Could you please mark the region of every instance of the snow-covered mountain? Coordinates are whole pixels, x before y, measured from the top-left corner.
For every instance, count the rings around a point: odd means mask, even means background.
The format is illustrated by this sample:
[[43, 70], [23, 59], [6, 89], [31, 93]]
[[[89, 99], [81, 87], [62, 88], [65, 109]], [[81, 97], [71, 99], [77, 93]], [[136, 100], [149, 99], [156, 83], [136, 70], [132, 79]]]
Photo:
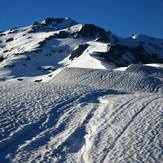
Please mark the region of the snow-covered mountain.
[[48, 18], [40, 22], [36, 22], [32, 25], [17, 29], [13, 29], [6, 31], [0, 33], [0, 163], [23, 163], [34, 163], [39, 162], [44, 163], [149, 163], [161, 163], [163, 159], [162, 155], [163, 151], [163, 129], [162, 124], [163, 102], [163, 39], [158, 39], [142, 35], [135, 34], [128, 38], [122, 38], [111, 32], [92, 24], [80, 24], [70, 18]]
[[89, 68], [112, 69], [125, 66], [132, 64], [146, 63], [163, 63], [163, 39], [158, 39], [142, 35], [134, 35], [128, 38], [122, 38], [116, 35], [111, 32], [92, 24], [80, 24], [70, 18], [48, 18], [40, 22], [36, 22], [32, 25], [17, 29], [16, 28], [6, 31], [0, 33], [0, 79], [5, 80], [13, 78], [28, 77], [35, 77], [47, 74], [52, 76], [53, 72], [64, 67], [76, 67]]

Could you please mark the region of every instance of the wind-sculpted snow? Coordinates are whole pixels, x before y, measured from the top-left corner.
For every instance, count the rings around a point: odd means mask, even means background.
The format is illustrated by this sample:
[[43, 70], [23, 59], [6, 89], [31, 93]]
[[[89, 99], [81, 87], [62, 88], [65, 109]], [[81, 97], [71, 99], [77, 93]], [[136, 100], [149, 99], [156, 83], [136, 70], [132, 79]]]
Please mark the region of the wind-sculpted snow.
[[139, 73], [131, 69], [121, 72], [117, 71], [99, 70], [72, 68], [66, 68], [47, 83], [35, 83], [28, 81], [21, 82], [16, 80], [5, 82], [0, 82], [0, 162], [72, 162], [76, 163], [99, 162], [111, 162], [115, 163], [128, 162], [161, 162], [162, 156], [162, 114], [163, 107], [162, 103], [163, 99], [162, 88], [162, 72], [154, 73], [147, 73], [148, 71]]
[[58, 75], [54, 77], [54, 79], [58, 84], [62, 79], [62, 82], [67, 83], [71, 83], [90, 86], [95, 88], [97, 87], [102, 89], [109, 88], [113, 89], [120, 90], [137, 91], [158, 92], [162, 92], [163, 80], [163, 69], [152, 68], [158, 73], [154, 73], [152, 74], [143, 72], [144, 69], [144, 72], [147, 68], [146, 67], [142, 68], [142, 72], [138, 72], [137, 73], [136, 69], [140, 69], [139, 66], [135, 66], [134, 70], [130, 70], [130, 68], [125, 71], [104, 70], [95, 69], [91, 69], [71, 68], [67, 68], [61, 71]]
[[[104, 94], [111, 91], [105, 90], [96, 90], [86, 86], [81, 86], [60, 84], [60, 85], [53, 83], [47, 85], [41, 84], [36, 85], [28, 83], [20, 84], [3, 83], [1, 86], [1, 112], [0, 116], [1, 124], [1, 137], [0, 146], [1, 160], [3, 160], [6, 153], [15, 152], [12, 154], [16, 154], [16, 150], [20, 150], [20, 144], [23, 148], [23, 151], [25, 151], [23, 146], [31, 143], [33, 150], [38, 150], [36, 146], [40, 147], [41, 144], [47, 145], [48, 141], [56, 136], [61, 132], [66, 132], [64, 137], [66, 138], [66, 133], [69, 135], [84, 119], [94, 106], [93, 104], [89, 104], [93, 107], [88, 107], [89, 100], [86, 99], [90, 97], [92, 92], [95, 97], [91, 100], [97, 100], [98, 94]], [[71, 119], [74, 121], [73, 123], [75, 126], [71, 128], [67, 132], [66, 127]], [[27, 153], [32, 156], [30, 150]], [[81, 116], [81, 120], [77, 122]], [[77, 120], [75, 116], [78, 116]], [[82, 107], [82, 112], [80, 113]]]
[[85, 151], [83, 155], [83, 159], [87, 162], [109, 162], [113, 163], [138, 162], [161, 162], [162, 156], [162, 150], [163, 150], [161, 141], [163, 137], [161, 136], [162, 132], [162, 123], [161, 121], [162, 117], [162, 113], [163, 105], [162, 107], [163, 94], [155, 94], [133, 93], [135, 94], [121, 95], [110, 95], [106, 97], [100, 98], [101, 104], [99, 108], [94, 114], [95, 116], [91, 119], [89, 124], [87, 127], [87, 135], [84, 137], [86, 138]]

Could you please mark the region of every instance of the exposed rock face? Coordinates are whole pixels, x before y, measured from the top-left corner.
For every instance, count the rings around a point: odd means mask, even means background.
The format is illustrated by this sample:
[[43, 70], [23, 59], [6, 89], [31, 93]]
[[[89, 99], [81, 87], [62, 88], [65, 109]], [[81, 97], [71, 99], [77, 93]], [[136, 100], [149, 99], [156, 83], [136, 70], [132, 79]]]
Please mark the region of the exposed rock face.
[[98, 56], [103, 58], [114, 63], [118, 66], [127, 66], [132, 63], [138, 64], [141, 63], [145, 64], [150, 63], [163, 63], [163, 59], [160, 58], [156, 55], [151, 53], [147, 53], [142, 45], [140, 45], [136, 47], [131, 47], [123, 45], [115, 44], [117, 45], [111, 45], [110, 49], [106, 52], [96, 52], [96, 53]]
[[0, 62], [1, 62], [5, 59], [4, 58], [2, 55], [0, 58]]
[[84, 24], [82, 28], [79, 32], [78, 34], [84, 37], [98, 37], [96, 36], [101, 37], [107, 37], [107, 32], [103, 29], [99, 27], [92, 24]]
[[45, 21], [46, 26], [47, 25], [52, 24], [56, 24], [61, 23], [65, 20], [62, 18], [55, 18], [51, 17], [53, 18], [46, 18]]
[[68, 58], [72, 60], [76, 57], [79, 57], [81, 54], [82, 56], [82, 54], [86, 49], [89, 45], [87, 44], [82, 44], [80, 45], [72, 51], [71, 56]]
[[54, 33], [54, 38], [68, 38], [69, 37], [69, 33], [65, 31], [60, 31], [59, 33], [55, 34]]
[[14, 38], [10, 38], [5, 41], [8, 42], [15, 40], [14, 39]]

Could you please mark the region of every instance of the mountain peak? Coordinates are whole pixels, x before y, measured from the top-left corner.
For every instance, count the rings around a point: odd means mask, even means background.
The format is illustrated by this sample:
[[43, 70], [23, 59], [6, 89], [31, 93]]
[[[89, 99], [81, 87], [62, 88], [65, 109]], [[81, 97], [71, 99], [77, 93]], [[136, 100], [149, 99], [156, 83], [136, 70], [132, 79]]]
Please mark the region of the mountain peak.
[[72, 26], [77, 25], [78, 23], [72, 19], [68, 17], [64, 18], [57, 18], [51, 17], [47, 17], [47, 18], [40, 22], [36, 22], [32, 24], [32, 27], [31, 32], [48, 32], [53, 31], [60, 30], [71, 27]]
[[9, 30], [0, 34], [0, 78], [6, 80], [14, 77], [29, 76], [36, 76], [48, 74], [62, 67], [74, 67], [95, 68], [110, 69], [127, 66], [133, 63], [140, 63], [144, 64], [151, 63], [163, 63], [163, 40], [149, 37], [150, 36], [139, 35], [135, 35], [131, 38], [125, 39], [118, 36], [113, 33], [93, 24], [80, 24], [70, 18], [58, 18], [48, 17], [41, 22], [37, 22], [30, 26], [18, 29]]
[[72, 19], [68, 17], [64, 18], [56, 18], [52, 17], [48, 17], [42, 21], [41, 24], [50, 25], [60, 24], [65, 23], [71, 23], [73, 24], [71, 25], [76, 24], [78, 23]]

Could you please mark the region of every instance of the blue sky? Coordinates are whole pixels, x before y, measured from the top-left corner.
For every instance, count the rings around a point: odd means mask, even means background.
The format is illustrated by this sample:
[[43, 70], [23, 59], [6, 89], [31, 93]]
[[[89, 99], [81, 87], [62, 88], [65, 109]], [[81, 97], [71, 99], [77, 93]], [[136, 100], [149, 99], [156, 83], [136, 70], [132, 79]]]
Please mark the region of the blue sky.
[[0, 30], [8, 29], [14, 27], [19, 27], [31, 24], [36, 21], [40, 21], [47, 17], [70, 17], [75, 20], [82, 23], [93, 23], [110, 30], [115, 33], [123, 37], [127, 37], [134, 33], [139, 33], [153, 36], [163, 38], [163, 0], [0, 0]]

